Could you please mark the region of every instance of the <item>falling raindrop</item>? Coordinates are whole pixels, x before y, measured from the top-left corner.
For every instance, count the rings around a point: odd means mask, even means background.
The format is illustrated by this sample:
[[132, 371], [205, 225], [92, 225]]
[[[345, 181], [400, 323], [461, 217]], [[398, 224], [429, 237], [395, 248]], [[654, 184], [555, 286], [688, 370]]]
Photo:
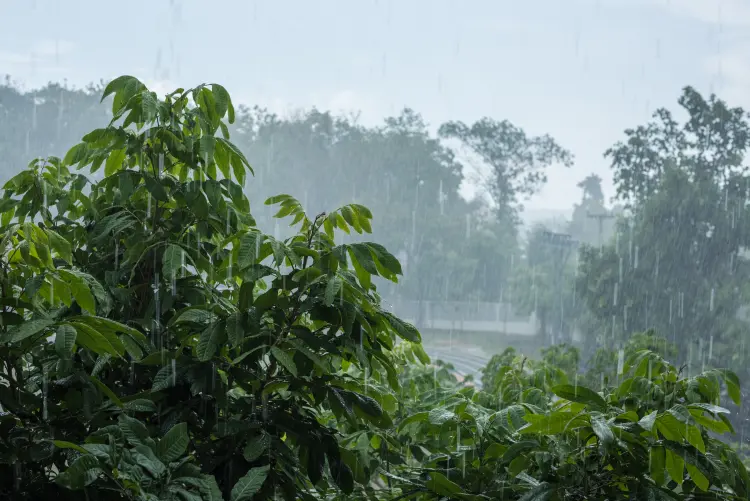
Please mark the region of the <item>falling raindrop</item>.
[[623, 375], [624, 365], [624, 351], [622, 348], [618, 350], [617, 373], [618, 377]]
[[115, 270], [119, 270], [119, 242], [119, 235], [115, 233], [114, 237], [115, 241], [115, 249], [114, 256], [115, 264], [114, 262]]
[[673, 301], [671, 297], [669, 300], [669, 322], [670, 326], [672, 324], [673, 310]]
[[439, 200], [440, 212], [441, 216], [445, 215], [444, 214], [444, 208], [447, 197], [447, 196], [443, 191], [443, 183], [442, 178], [439, 183], [438, 202]]
[[42, 387], [43, 401], [43, 420], [47, 422], [48, 416], [48, 398], [47, 400], [48, 392], [48, 379], [46, 367], [43, 370], [42, 384], [43, 388]]
[[712, 288], [710, 294], [710, 311], [712, 312], [714, 311], [715, 301], [715, 290], [716, 289]]

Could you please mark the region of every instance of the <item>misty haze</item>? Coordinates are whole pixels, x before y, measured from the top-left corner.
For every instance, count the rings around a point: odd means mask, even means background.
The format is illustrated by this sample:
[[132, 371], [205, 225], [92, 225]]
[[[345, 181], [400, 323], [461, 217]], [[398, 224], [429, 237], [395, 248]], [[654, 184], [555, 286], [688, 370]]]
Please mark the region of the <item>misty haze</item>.
[[528, 0], [524, 2], [422, 0], [130, 1], [0, 0], [0, 468], [0, 495], [9, 500], [172, 501], [326, 500], [425, 501], [750, 500], [750, 352], [750, 44], [750, 4], [742, 0]]

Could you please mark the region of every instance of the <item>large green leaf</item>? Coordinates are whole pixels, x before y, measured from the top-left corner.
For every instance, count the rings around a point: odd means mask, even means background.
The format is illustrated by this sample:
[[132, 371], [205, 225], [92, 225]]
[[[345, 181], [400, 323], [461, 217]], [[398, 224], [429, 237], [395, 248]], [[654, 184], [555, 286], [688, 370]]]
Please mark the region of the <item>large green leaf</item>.
[[196, 348], [196, 352], [197, 356], [200, 361], [207, 361], [211, 359], [226, 340], [226, 333], [223, 322], [217, 322], [210, 325], [201, 332]]
[[593, 406], [597, 408], [603, 409], [607, 407], [606, 400], [597, 393], [590, 389], [580, 385], [572, 385], [567, 384], [563, 385], [559, 385], [552, 388], [553, 393], [562, 398], [575, 402], [577, 402]]
[[56, 322], [50, 319], [36, 319], [34, 320], [24, 321], [22, 324], [9, 328], [4, 337], [5, 342], [17, 343], [42, 332]]
[[416, 343], [421, 342], [421, 338], [417, 329], [412, 325], [402, 320], [390, 313], [381, 310], [381, 313], [396, 333], [401, 337], [409, 341]]
[[450, 480], [441, 473], [432, 471], [430, 474], [430, 478], [425, 484], [427, 488], [442, 496], [453, 496], [463, 491], [460, 486]]
[[169, 278], [178, 276], [178, 273], [182, 267], [185, 251], [178, 245], [170, 244], [165, 248], [162, 259], [162, 269], [164, 276]]
[[58, 269], [57, 272], [60, 277], [68, 286], [77, 303], [84, 309], [92, 314], [96, 314], [96, 306], [93, 294], [85, 278], [68, 270]]
[[602, 446], [607, 449], [614, 443], [615, 437], [608, 423], [600, 416], [593, 416], [590, 418], [593, 431], [598, 438]]
[[669, 449], [666, 449], [666, 468], [671, 478], [679, 484], [683, 484], [684, 474], [683, 476], [684, 468], [684, 459], [680, 455]]
[[665, 471], [666, 465], [665, 448], [661, 446], [651, 448], [650, 453], [650, 474], [652, 479], [659, 485], [663, 485], [665, 481]]
[[271, 352], [274, 358], [290, 373], [295, 377], [297, 376], [297, 367], [292, 358], [289, 354], [274, 345], [271, 349]]
[[63, 324], [58, 327], [55, 336], [55, 348], [58, 355], [62, 358], [70, 358], [75, 344], [77, 333], [75, 329], [69, 324]]
[[578, 427], [585, 426], [589, 423], [586, 417], [577, 413], [556, 411], [546, 415], [542, 415], [528, 414], [523, 418], [530, 423], [518, 431], [523, 434], [538, 433], [549, 434], [557, 434], [568, 430], [572, 430]]
[[159, 440], [157, 453], [159, 458], [165, 463], [176, 461], [186, 452], [189, 441], [188, 428], [186, 423], [179, 423], [174, 426]]
[[250, 501], [256, 493], [260, 490], [268, 475], [270, 467], [267, 464], [266, 466], [258, 467], [250, 469], [233, 487], [231, 493], [231, 501]]

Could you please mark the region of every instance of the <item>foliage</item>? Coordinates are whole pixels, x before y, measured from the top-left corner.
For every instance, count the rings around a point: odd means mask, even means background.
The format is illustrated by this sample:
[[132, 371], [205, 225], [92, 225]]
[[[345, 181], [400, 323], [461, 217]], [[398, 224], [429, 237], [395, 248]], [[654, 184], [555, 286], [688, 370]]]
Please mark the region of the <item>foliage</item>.
[[[511, 500], [670, 499], [734, 499], [747, 497], [749, 482], [747, 471], [735, 452], [715, 435], [733, 431], [725, 409], [717, 405], [722, 382], [734, 402], [739, 400], [738, 379], [731, 371], [714, 370], [688, 378], [654, 351], [637, 350], [624, 367], [625, 378], [600, 392], [561, 380], [550, 383], [537, 376], [545, 372], [531, 368], [528, 361], [506, 349], [486, 370], [501, 384], [478, 392], [468, 387], [447, 393], [436, 407], [434, 399], [414, 407], [414, 411], [398, 424], [401, 439], [409, 451], [399, 477], [403, 499]], [[496, 396], [499, 407], [488, 407], [486, 402]], [[430, 395], [428, 381], [422, 391]]]
[[667, 109], [659, 109], [647, 125], [625, 131], [626, 139], [616, 144], [606, 153], [612, 164], [618, 196], [627, 204], [630, 213], [618, 223], [616, 237], [601, 249], [587, 248], [582, 251], [576, 288], [592, 315], [609, 328], [600, 331], [599, 344], [620, 344], [631, 332], [653, 328], [681, 347], [680, 358], [686, 362], [690, 374], [709, 366], [721, 364], [745, 373], [747, 351], [744, 340], [748, 323], [740, 317], [741, 308], [748, 303], [747, 285], [750, 269], [745, 250], [750, 244], [750, 213], [746, 202], [750, 185], [745, 159], [750, 128], [746, 114], [741, 108], [731, 108], [713, 95], [706, 99], [688, 86], [678, 101], [687, 114], [685, 121], [679, 124]]
[[[228, 136], [227, 122], [234, 120], [234, 108], [226, 89], [216, 84], [172, 92], [162, 100], [132, 76], [110, 81], [103, 94], [112, 97], [112, 124], [89, 133], [65, 157], [36, 161], [6, 184], [1, 204], [3, 322], [0, 341], [3, 369], [0, 402], [6, 412], [0, 418], [0, 489], [15, 499], [80, 499], [84, 494], [89, 499], [273, 499], [313, 499], [313, 492], [337, 489], [350, 493], [361, 478], [356, 456], [345, 451], [342, 432], [389, 429], [399, 383], [392, 353], [396, 336], [418, 343], [416, 329], [381, 309], [372, 276], [395, 281], [401, 272], [399, 262], [377, 243], [336, 244], [336, 230], [370, 233], [371, 212], [357, 203], [310, 219], [295, 198], [280, 194], [265, 203], [279, 206], [278, 217], [291, 217], [297, 233], [282, 241], [257, 230], [242, 188], [251, 166]], [[103, 179], [94, 182], [70, 167], [104, 170]], [[337, 428], [322, 418], [329, 414], [344, 425]], [[368, 463], [376, 467], [381, 459], [375, 453]]]
[[450, 121], [440, 126], [439, 135], [444, 138], [457, 140], [474, 155], [490, 168], [491, 172], [487, 180], [487, 189], [500, 220], [516, 221], [521, 201], [535, 193], [546, 181], [546, 167], [558, 163], [569, 168], [573, 161], [572, 154], [560, 146], [548, 135], [530, 137], [520, 128], [506, 120], [498, 121], [485, 117], [470, 125], [457, 121]]

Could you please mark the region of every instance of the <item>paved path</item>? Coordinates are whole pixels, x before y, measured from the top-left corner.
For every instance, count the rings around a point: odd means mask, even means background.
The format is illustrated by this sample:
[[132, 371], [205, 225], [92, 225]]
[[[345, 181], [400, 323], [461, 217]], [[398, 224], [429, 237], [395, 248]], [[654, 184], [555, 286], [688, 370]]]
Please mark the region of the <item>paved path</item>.
[[475, 386], [481, 387], [481, 369], [486, 365], [490, 358], [490, 355], [479, 348], [455, 344], [451, 345], [447, 344], [432, 344], [423, 346], [432, 360], [441, 360], [451, 364], [455, 367], [455, 372], [461, 379], [466, 376], [470, 375], [474, 376]]

